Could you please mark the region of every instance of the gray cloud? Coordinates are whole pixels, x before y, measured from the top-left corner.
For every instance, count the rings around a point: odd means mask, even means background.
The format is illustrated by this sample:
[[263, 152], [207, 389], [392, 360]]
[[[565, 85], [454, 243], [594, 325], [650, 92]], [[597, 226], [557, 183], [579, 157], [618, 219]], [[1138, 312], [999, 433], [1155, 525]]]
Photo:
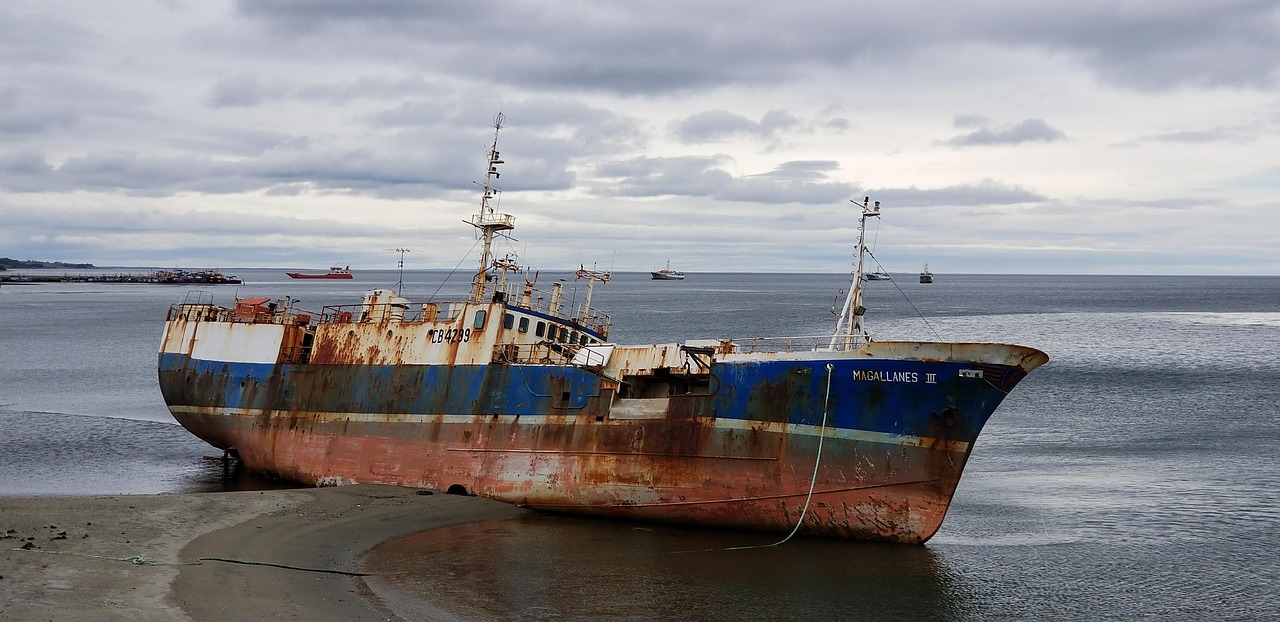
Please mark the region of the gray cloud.
[[989, 125], [990, 119], [984, 115], [976, 114], [961, 114], [955, 116], [953, 120], [953, 125], [957, 128], [965, 129], [976, 128], [981, 128]]
[[1280, 6], [1269, 0], [1236, 0], [1222, 2], [1182, 3], [1175, 6], [1151, 5], [1149, 11], [1114, 3], [1074, 3], [1051, 21], [1033, 22], [1022, 32], [1024, 42], [1074, 50], [1091, 69], [1111, 84], [1130, 88], [1160, 90], [1192, 85], [1255, 87], [1275, 84], [1280, 58], [1274, 51], [1280, 48], [1280, 30], [1276, 26], [1280, 13]]
[[[1097, 0], [1054, 5], [968, 5], [914, 1], [864, 6], [852, 11], [843, 1], [811, 2], [803, 6], [759, 5], [745, 12], [737, 2], [680, 3], [679, 11], [661, 4], [579, 5], [572, 11], [553, 12], [518, 2], [492, 2], [480, 7], [464, 3], [362, 2], [298, 2], [287, 0], [240, 0], [241, 14], [313, 51], [325, 53], [319, 42], [377, 31], [384, 40], [364, 51], [385, 56], [410, 39], [426, 49], [401, 58], [410, 64], [428, 59], [497, 80], [531, 86], [561, 85], [626, 93], [673, 91], [731, 83], [762, 84], [795, 78], [789, 68], [800, 62], [841, 68], [861, 59], [905, 59], [925, 49], [950, 44], [1036, 48], [1048, 54], [1065, 54], [1114, 85], [1144, 89], [1167, 89], [1190, 84], [1254, 86], [1274, 83], [1280, 62], [1280, 32], [1274, 26], [1280, 8], [1266, 0], [1185, 3], [1175, 7], [1151, 5], [1148, 10]], [[463, 53], [480, 44], [484, 53]]]
[[21, 192], [103, 191], [138, 196], [160, 196], [180, 192], [219, 194], [268, 190], [277, 186], [303, 183], [313, 188], [386, 196], [403, 196], [407, 185], [416, 196], [432, 196], [447, 188], [464, 188], [466, 183], [456, 176], [431, 176], [435, 169], [417, 162], [377, 155], [367, 151], [329, 152], [312, 149], [301, 141], [268, 151], [257, 158], [243, 161], [224, 161], [192, 155], [150, 156], [123, 150], [101, 150], [69, 158], [55, 166], [40, 153], [24, 152], [0, 159], [0, 188]]
[[1065, 133], [1052, 127], [1046, 122], [1040, 119], [1026, 119], [1010, 127], [999, 129], [982, 128], [965, 135], [949, 139], [946, 143], [955, 146], [1010, 145], [1036, 141], [1051, 142], [1065, 139]]
[[248, 74], [239, 74], [216, 81], [208, 98], [209, 103], [215, 107], [253, 106], [262, 102], [267, 96], [263, 87], [255, 76]]
[[641, 158], [602, 165], [594, 172], [603, 177], [617, 178], [619, 182], [601, 193], [628, 197], [675, 196], [708, 197], [721, 200], [767, 204], [801, 203], [810, 204], [830, 203], [846, 197], [854, 190], [851, 185], [829, 179], [826, 174], [837, 166], [832, 162], [789, 162], [768, 173], [737, 178], [721, 168], [732, 161], [726, 156], [711, 157], [657, 158]]
[[[1258, 0], [1193, 1], [1175, 6], [1090, 0], [1053, 6], [930, 2], [677, 3], [584, 3], [566, 7], [497, 0], [486, 4], [407, 1], [253, 0], [117, 5], [70, 0], [57, 4], [17, 0], [0, 6], [0, 243], [14, 252], [50, 249], [49, 259], [136, 257], [140, 241], [153, 256], [215, 256], [220, 244], [242, 262], [290, 262], [325, 248], [381, 262], [351, 245], [378, 248], [429, 238], [441, 265], [452, 266], [473, 242], [468, 229], [446, 234], [425, 228], [436, 214], [472, 210], [494, 113], [504, 111], [502, 205], [520, 216], [522, 244], [545, 240], [548, 259], [577, 265], [579, 248], [595, 244], [648, 268], [651, 251], [698, 253], [707, 268], [797, 267], [801, 259], [820, 269], [847, 251], [848, 200], [870, 194], [892, 209], [885, 221], [903, 248], [966, 242], [957, 255], [995, 247], [991, 255], [1068, 258], [1067, 269], [1086, 265], [1088, 249], [1131, 247], [1135, 257], [1156, 257], [1171, 244], [1199, 244], [1208, 235], [1244, 247], [1267, 247], [1275, 221], [1277, 4]], [[106, 220], [94, 207], [138, 211], [135, 222]], [[1075, 196], [1101, 197], [1108, 210], [1087, 209]], [[972, 147], [1053, 143], [1052, 150]], [[13, 213], [50, 215], [15, 228]], [[325, 225], [272, 215], [306, 213]], [[194, 224], [209, 228], [204, 238], [182, 228]], [[1165, 228], [1151, 237], [1154, 210]], [[974, 212], [1001, 216], [975, 225]], [[253, 231], [231, 231], [237, 220], [252, 224]], [[1016, 235], [1020, 247], [1009, 248], [1001, 236]]]
[[54, 66], [75, 57], [92, 44], [93, 36], [87, 29], [71, 22], [64, 15], [48, 14], [43, 15], [36, 11], [29, 11], [17, 2], [0, 5], [0, 58], [5, 63], [26, 63], [43, 66]]
[[799, 119], [793, 115], [781, 110], [768, 111], [760, 121], [753, 121], [745, 117], [723, 110], [712, 110], [693, 115], [673, 124], [673, 130], [680, 141], [687, 143], [703, 143], [714, 142], [729, 137], [742, 135], [765, 139], [775, 136], [779, 132], [799, 125]]
[[1237, 142], [1255, 140], [1256, 134], [1250, 128], [1230, 127], [1217, 127], [1205, 129], [1177, 131], [1137, 138], [1137, 142], [1196, 144], [1204, 144], [1220, 142]]
[[61, 235], [76, 236], [98, 234], [104, 232], [127, 232], [141, 234], [162, 234], [172, 231], [204, 232], [210, 235], [274, 235], [274, 231], [293, 230], [300, 237], [319, 235], [387, 236], [391, 231], [391, 226], [357, 223], [320, 218], [302, 218], [195, 210], [170, 211], [166, 210], [133, 208], [120, 209], [78, 204], [59, 214], [35, 211], [11, 215], [7, 224], [16, 228], [55, 230]]
[[969, 206], [1004, 205], [1045, 201], [1046, 197], [1024, 188], [1004, 184], [991, 180], [983, 180], [973, 184], [965, 184], [933, 189], [921, 189], [916, 187], [871, 189], [855, 192], [854, 195], [866, 195], [887, 205], [898, 207]]
[[35, 110], [31, 109], [15, 110], [6, 110], [0, 109], [0, 134], [39, 134], [47, 131], [72, 128], [79, 122], [80, 116], [77, 111], [66, 109], [51, 109]]

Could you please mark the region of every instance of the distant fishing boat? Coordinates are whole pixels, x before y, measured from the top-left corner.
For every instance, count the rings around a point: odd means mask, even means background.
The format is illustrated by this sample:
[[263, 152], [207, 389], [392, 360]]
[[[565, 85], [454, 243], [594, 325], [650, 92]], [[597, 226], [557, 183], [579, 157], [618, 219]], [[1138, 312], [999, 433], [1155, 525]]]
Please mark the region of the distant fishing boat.
[[[1036, 348], [1007, 344], [873, 340], [866, 327], [862, 284], [866, 223], [882, 214], [865, 201], [858, 208], [855, 270], [833, 331], [815, 336], [720, 338], [626, 345], [610, 341], [611, 317], [591, 307], [593, 285], [610, 281], [610, 273], [580, 267], [575, 277], [587, 281], [584, 295], [567, 301], [559, 280], [546, 292], [537, 290], [537, 273], [492, 250], [493, 242], [515, 227], [515, 215], [494, 212], [499, 114], [478, 212], [468, 222], [482, 237], [479, 265], [465, 299], [412, 302], [393, 289], [372, 289], [357, 303], [303, 312], [292, 298], [242, 298], [222, 307], [207, 297], [189, 298], [170, 307], [158, 356], [159, 388], [173, 417], [192, 433], [233, 456], [247, 469], [310, 485], [382, 483], [478, 495], [534, 509], [620, 518], [911, 543], [925, 542], [940, 528], [978, 434], [1000, 403], [1024, 377], [1049, 359]], [[796, 309], [792, 325], [814, 323]]]
[[934, 283], [934, 276], [930, 271], [926, 262], [920, 274], [919, 279], [919, 283]]
[[683, 272], [670, 269], [670, 261], [668, 260], [665, 268], [657, 270], [651, 272], [651, 280], [682, 280], [686, 277]]
[[352, 279], [353, 277], [349, 267], [337, 267], [335, 266], [330, 268], [330, 272], [322, 274], [312, 274], [292, 272], [285, 272], [290, 278], [299, 279]]
[[869, 281], [884, 280], [891, 280], [892, 278], [890, 274], [883, 270], [872, 272], [865, 274], [865, 279]]

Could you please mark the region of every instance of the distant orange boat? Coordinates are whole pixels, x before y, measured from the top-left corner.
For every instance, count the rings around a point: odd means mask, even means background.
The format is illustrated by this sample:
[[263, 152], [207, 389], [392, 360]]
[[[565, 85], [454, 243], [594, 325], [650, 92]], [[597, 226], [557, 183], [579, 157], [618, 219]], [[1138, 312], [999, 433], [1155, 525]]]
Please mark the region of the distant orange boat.
[[286, 273], [290, 278], [299, 279], [352, 279], [353, 277], [349, 267], [335, 267], [330, 268], [329, 272], [325, 274], [311, 274], [291, 272]]

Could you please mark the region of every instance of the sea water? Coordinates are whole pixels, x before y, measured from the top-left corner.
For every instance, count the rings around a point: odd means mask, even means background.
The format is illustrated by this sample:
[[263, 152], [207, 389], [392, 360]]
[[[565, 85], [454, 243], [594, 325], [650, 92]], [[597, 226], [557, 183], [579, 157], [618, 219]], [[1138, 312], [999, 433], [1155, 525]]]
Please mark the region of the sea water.
[[[865, 284], [868, 325], [874, 338], [1012, 342], [1040, 348], [1052, 357], [1005, 400], [979, 438], [943, 527], [925, 547], [797, 538], [777, 546], [778, 535], [542, 515], [435, 530], [379, 547], [368, 558], [371, 585], [406, 619], [687, 619], [720, 620], [864, 619], [1275, 619], [1280, 617], [1280, 380], [1280, 277], [999, 276], [938, 274], [934, 284], [918, 284], [913, 274]], [[189, 435], [169, 417], [156, 385], [155, 362], [165, 311], [194, 289], [210, 292], [224, 305], [237, 295], [291, 296], [305, 309], [357, 302], [366, 288], [400, 288], [413, 300], [458, 298], [468, 281], [439, 272], [364, 272], [351, 281], [291, 281], [279, 270], [239, 270], [242, 286], [203, 287], [111, 284], [0, 285], [0, 494], [102, 494], [206, 491], [280, 485], [223, 469], [218, 451]], [[695, 339], [822, 335], [832, 328], [848, 277], [818, 274], [689, 274], [685, 281], [649, 281], [647, 274], [620, 274], [594, 291], [593, 305], [613, 315], [613, 341], [650, 344]], [[539, 286], [565, 278], [566, 301], [582, 300], [586, 287], [568, 274], [542, 273]]]

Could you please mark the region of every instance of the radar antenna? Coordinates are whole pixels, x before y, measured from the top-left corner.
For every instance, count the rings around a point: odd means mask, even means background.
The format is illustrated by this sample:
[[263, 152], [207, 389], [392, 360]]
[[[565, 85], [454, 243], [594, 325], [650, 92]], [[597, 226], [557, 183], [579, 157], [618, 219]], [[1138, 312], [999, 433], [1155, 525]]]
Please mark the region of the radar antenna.
[[408, 253], [413, 253], [414, 249], [404, 248], [395, 248], [390, 250], [399, 254], [398, 265], [399, 276], [396, 286], [396, 292], [399, 293], [403, 291], [403, 279], [404, 255]]

